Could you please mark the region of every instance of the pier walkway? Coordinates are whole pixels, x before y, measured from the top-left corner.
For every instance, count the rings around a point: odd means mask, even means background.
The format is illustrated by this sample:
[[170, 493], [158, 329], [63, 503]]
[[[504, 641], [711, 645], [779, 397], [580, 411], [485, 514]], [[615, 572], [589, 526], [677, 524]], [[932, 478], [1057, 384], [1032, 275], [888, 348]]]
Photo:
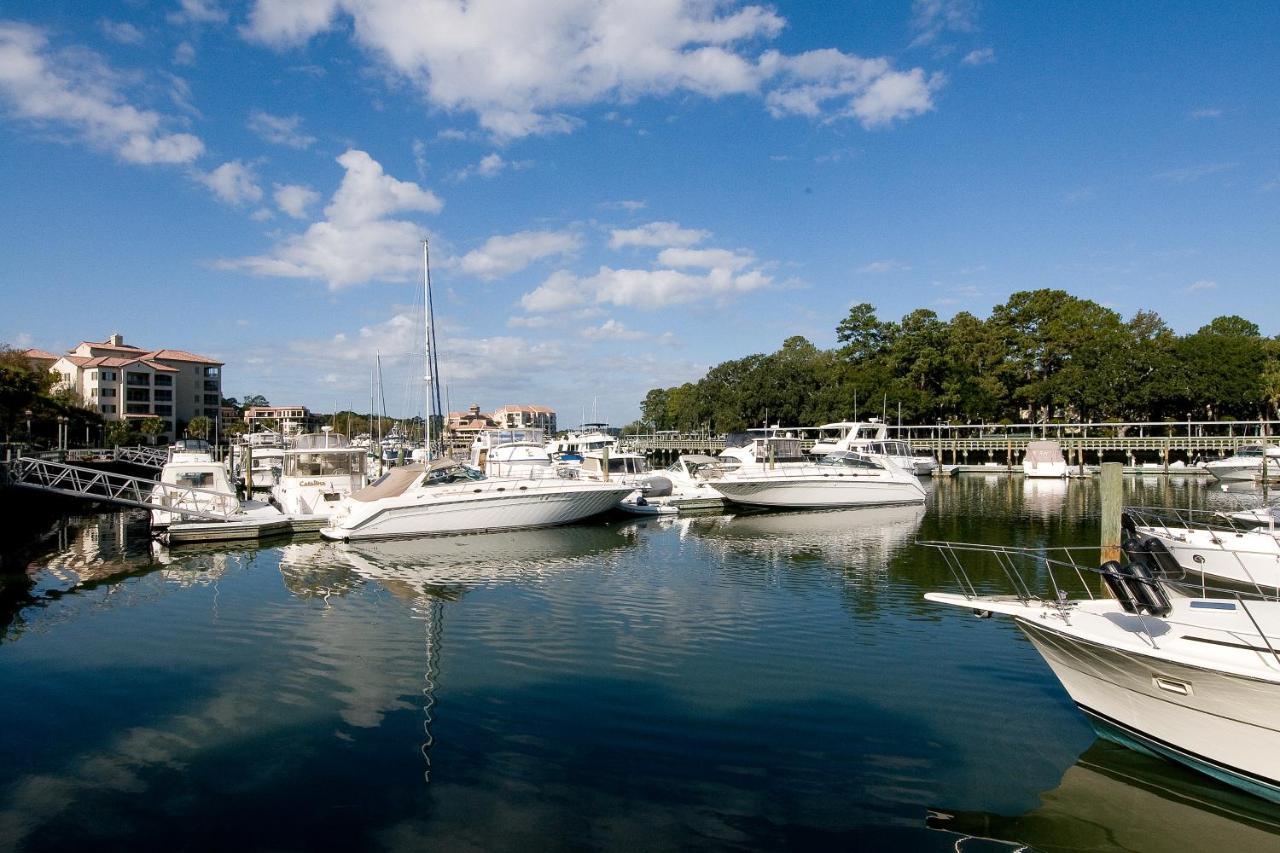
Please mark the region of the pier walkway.
[[[1019, 464], [1030, 440], [1058, 440], [1068, 460], [1075, 465], [1125, 459], [1131, 467], [1143, 461], [1167, 465], [1172, 462], [1229, 456], [1243, 445], [1259, 443], [1264, 435], [1273, 441], [1280, 429], [1280, 421], [1188, 421], [1172, 422], [1008, 424], [938, 424], [930, 426], [888, 426], [889, 437], [906, 440], [918, 451], [932, 453], [942, 464], [982, 464], [993, 461], [1009, 466]], [[691, 433], [660, 432], [652, 434], [623, 436], [622, 445], [643, 454], [669, 460], [687, 453], [717, 453], [725, 448], [725, 436], [705, 432]], [[806, 450], [813, 445], [817, 428], [792, 428]]]

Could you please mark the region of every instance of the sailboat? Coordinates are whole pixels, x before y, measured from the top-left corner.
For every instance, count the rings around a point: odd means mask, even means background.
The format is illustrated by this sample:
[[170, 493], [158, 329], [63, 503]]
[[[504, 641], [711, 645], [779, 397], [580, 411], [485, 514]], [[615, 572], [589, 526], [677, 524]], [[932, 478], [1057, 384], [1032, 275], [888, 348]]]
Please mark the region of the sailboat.
[[423, 241], [426, 386], [427, 392], [426, 442], [429, 456], [426, 462], [393, 469], [367, 487], [343, 499], [335, 509], [330, 525], [320, 531], [325, 538], [343, 541], [465, 533], [552, 526], [574, 522], [610, 510], [634, 489], [633, 485], [571, 478], [518, 476], [490, 478], [480, 471], [442, 457], [439, 435], [441, 405], [436, 377], [438, 373], [432, 306], [428, 242]]

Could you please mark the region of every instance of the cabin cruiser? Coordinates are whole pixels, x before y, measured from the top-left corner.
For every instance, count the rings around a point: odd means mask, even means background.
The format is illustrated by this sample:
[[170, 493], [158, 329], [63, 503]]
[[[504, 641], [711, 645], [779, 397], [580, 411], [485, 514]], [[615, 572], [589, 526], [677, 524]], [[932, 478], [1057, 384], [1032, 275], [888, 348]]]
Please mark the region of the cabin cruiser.
[[817, 439], [809, 451], [809, 455], [820, 457], [835, 451], [851, 451], [864, 455], [888, 458], [898, 468], [919, 475], [930, 475], [938, 464], [931, 454], [918, 455], [906, 440], [888, 438], [888, 425], [877, 420], [867, 422], [836, 422], [819, 426]]
[[[1110, 561], [1092, 570], [1064, 548], [1065, 557], [1051, 556], [1048, 550], [933, 543], [963, 590], [958, 594], [930, 592], [924, 598], [981, 615], [1008, 615], [1028, 638], [1101, 737], [1177, 762], [1276, 803], [1280, 801], [1280, 601], [1207, 588], [1184, 589], [1164, 572], [1169, 559], [1158, 541], [1148, 538], [1125, 542], [1126, 561]], [[970, 560], [987, 572], [995, 559], [1018, 589], [1015, 595], [980, 595], [965, 566]], [[1110, 595], [1093, 596], [1099, 575]]]
[[490, 478], [572, 477], [577, 475], [575, 469], [556, 463], [546, 449], [545, 432], [540, 428], [527, 428], [507, 429], [497, 428], [483, 430], [478, 433], [473, 441], [470, 455], [470, 465]]
[[1263, 475], [1264, 458], [1268, 467], [1268, 479], [1280, 476], [1280, 446], [1269, 444], [1255, 444], [1240, 447], [1233, 456], [1205, 463], [1204, 468], [1216, 479], [1223, 482], [1247, 482], [1260, 480]]
[[830, 451], [816, 461], [803, 456], [799, 439], [777, 436], [774, 430], [754, 430], [743, 436], [731, 436], [720, 458], [738, 461], [738, 467], [709, 483], [726, 499], [740, 504], [778, 508], [844, 507], [917, 503], [925, 500], [925, 490], [913, 474], [898, 467], [885, 457], [872, 457], [849, 451]]
[[1062, 452], [1061, 446], [1057, 441], [1047, 440], [1034, 440], [1028, 442], [1022, 465], [1024, 476], [1034, 478], [1065, 478], [1067, 474], [1067, 464]]
[[1258, 512], [1232, 514], [1218, 512], [1163, 508], [1125, 507], [1122, 524], [1132, 534], [1158, 539], [1185, 571], [1270, 591], [1274, 595], [1280, 592], [1280, 530], [1275, 521]]
[[151, 526], [160, 532], [177, 523], [197, 519], [219, 523], [235, 519], [244, 520], [250, 517], [279, 517], [279, 513], [265, 503], [249, 501], [241, 502], [223, 464], [214, 460], [212, 448], [204, 440], [182, 439], [170, 446], [166, 462], [161, 471], [157, 484], [151, 491], [148, 501], [156, 507], [151, 510]]
[[250, 470], [250, 489], [255, 490], [270, 490], [276, 483], [283, 465], [284, 448], [282, 439], [279, 433], [270, 430], [245, 434], [239, 443], [231, 445], [228, 459], [233, 481], [238, 483], [245, 482], [245, 474], [244, 467], [247, 459]]
[[367, 481], [365, 476], [366, 450], [352, 446], [345, 436], [326, 427], [321, 432], [296, 436], [284, 451], [282, 469], [277, 482], [272, 489], [272, 501], [286, 514], [292, 516], [329, 516], [340, 500], [364, 487]]
[[712, 486], [713, 481], [740, 466], [740, 461], [735, 459], [725, 459], [699, 454], [687, 454], [679, 456], [675, 462], [661, 472], [663, 477], [671, 483], [671, 493], [662, 500], [666, 503], [684, 509], [705, 509], [718, 508], [724, 505], [724, 497]]
[[602, 423], [583, 424], [577, 431], [569, 431], [562, 437], [551, 440], [546, 445], [547, 451], [556, 461], [579, 462], [586, 453], [607, 449], [616, 453], [619, 449], [618, 439], [607, 432], [609, 425]]
[[551, 476], [490, 478], [478, 470], [449, 459], [394, 468], [369, 486], [339, 500], [329, 526], [319, 532], [328, 539], [349, 540], [436, 535], [551, 526], [578, 521], [609, 510], [635, 489], [630, 485]]

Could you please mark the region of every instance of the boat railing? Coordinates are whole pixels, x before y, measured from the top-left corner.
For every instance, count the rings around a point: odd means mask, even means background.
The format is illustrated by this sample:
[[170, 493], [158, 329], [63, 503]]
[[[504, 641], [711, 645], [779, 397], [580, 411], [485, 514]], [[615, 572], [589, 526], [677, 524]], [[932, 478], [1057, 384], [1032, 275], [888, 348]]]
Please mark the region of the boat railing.
[[1080, 598], [1096, 599], [1089, 577], [1100, 578], [1096, 586], [1126, 611], [1137, 615], [1142, 631], [1154, 647], [1160, 634], [1147, 626], [1146, 618], [1167, 616], [1171, 609], [1169, 595], [1233, 602], [1246, 617], [1268, 652], [1280, 663], [1280, 648], [1261, 626], [1249, 602], [1276, 601], [1276, 595], [1251, 594], [1236, 587], [1190, 582], [1182, 577], [1162, 571], [1160, 562], [1126, 549], [1127, 566], [1114, 562], [1100, 562], [1099, 547], [1050, 547], [1031, 548], [942, 541], [922, 541], [917, 544], [937, 550], [967, 599], [974, 601], [976, 614], [989, 615], [981, 606], [981, 599], [999, 596], [976, 564], [981, 560], [995, 565], [1022, 604], [1041, 603], [1066, 614]]
[[1237, 508], [1209, 510], [1169, 507], [1149, 507], [1125, 506], [1123, 512], [1126, 517], [1126, 526], [1134, 526], [1158, 530], [1172, 537], [1186, 530], [1237, 533], [1256, 532], [1266, 524], [1259, 520], [1248, 521], [1239, 516], [1249, 509], [1242, 505]]

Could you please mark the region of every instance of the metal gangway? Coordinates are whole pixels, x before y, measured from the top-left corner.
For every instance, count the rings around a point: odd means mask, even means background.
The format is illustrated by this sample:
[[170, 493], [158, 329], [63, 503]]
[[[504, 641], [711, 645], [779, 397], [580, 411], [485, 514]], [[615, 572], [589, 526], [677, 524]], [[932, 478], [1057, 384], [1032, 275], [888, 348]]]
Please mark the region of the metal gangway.
[[71, 462], [94, 461], [106, 459], [157, 469], [163, 468], [167, 460], [167, 449], [145, 445], [95, 449], [78, 449], [41, 454], [41, 458], [54, 458], [64, 454], [66, 460]]
[[216, 521], [229, 521], [240, 512], [239, 502], [235, 495], [165, 483], [31, 457], [20, 457], [7, 464], [9, 485], [152, 510], [160, 509], [178, 516]]

